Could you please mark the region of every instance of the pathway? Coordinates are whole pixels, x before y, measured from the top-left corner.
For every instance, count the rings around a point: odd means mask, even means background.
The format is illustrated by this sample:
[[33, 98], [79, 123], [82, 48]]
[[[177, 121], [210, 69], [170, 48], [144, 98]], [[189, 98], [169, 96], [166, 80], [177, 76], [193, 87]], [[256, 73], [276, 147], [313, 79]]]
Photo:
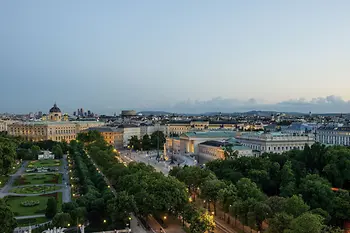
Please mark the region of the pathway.
[[18, 216], [14, 218], [16, 219], [28, 219], [32, 218], [45, 217], [45, 214], [39, 214], [37, 215], [22, 216]]
[[71, 202], [71, 188], [69, 184], [69, 177], [68, 172], [69, 168], [68, 166], [67, 155], [64, 155], [63, 159], [61, 160], [62, 162], [61, 171], [63, 175], [62, 177], [63, 183], [64, 186], [65, 184], [64, 190], [63, 188], [62, 201], [64, 203]]
[[28, 163], [26, 160], [25, 162], [23, 162], [21, 166], [14, 174], [10, 175], [10, 177], [6, 185], [1, 189], [0, 190], [0, 198], [2, 197], [1, 194], [4, 193], [8, 192], [12, 187], [12, 185], [17, 177], [23, 174], [25, 170]]

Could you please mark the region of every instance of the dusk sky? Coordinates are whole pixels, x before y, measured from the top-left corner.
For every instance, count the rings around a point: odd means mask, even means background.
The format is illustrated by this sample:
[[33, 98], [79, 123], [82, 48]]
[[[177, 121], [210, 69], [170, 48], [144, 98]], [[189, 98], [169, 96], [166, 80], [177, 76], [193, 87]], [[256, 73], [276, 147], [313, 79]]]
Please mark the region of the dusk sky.
[[26, 113], [30, 111], [48, 111], [55, 101], [67, 113], [79, 107], [101, 113], [118, 113], [121, 109], [156, 110], [187, 112], [266, 110], [313, 112], [350, 112], [350, 0], [306, 0], [283, 1], [279, 0], [251, 0], [247, 1], [223, 0], [214, 1], [197, 0], [97, 1], [2, 0], [0, 4], [0, 112]]

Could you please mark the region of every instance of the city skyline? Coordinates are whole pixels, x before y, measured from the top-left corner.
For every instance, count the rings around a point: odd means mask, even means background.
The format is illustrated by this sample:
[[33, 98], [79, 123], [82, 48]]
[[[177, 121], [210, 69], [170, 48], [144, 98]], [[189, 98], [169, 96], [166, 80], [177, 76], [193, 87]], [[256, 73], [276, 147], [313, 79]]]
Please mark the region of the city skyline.
[[350, 3], [346, 1], [329, 2], [325, 1], [303, 1], [283, 2], [270, 0], [262, 2], [256, 1], [247, 2], [231, 1], [178, 1], [174, 2], [152, 1], [141, 3], [106, 1], [102, 4], [93, 1], [55, 2], [42, 1], [28, 2], [15, 0], [0, 2], [0, 77], [4, 87], [0, 93], [0, 112], [23, 113], [46, 110], [55, 101], [67, 112], [73, 113], [75, 106], [84, 106], [96, 112], [110, 114], [126, 109], [197, 113], [212, 111], [230, 112], [256, 110], [266, 110], [311, 112], [350, 112], [350, 95], [347, 90], [350, 68], [350, 47], [347, 42], [350, 38], [350, 32], [346, 29], [350, 22]]

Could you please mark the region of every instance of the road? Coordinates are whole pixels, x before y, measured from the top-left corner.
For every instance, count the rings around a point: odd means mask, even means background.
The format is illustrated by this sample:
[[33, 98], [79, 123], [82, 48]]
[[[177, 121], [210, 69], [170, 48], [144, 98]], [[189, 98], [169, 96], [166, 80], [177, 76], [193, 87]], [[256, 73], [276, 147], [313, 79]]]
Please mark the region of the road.
[[26, 167], [28, 163], [27, 161], [24, 161], [19, 169], [14, 174], [10, 175], [10, 177], [6, 185], [1, 189], [0, 190], [0, 198], [5, 197], [1, 195], [3, 194], [1, 193], [6, 193], [11, 189], [14, 182], [18, 176], [22, 175], [25, 171]]
[[69, 168], [68, 166], [67, 155], [64, 155], [63, 160], [62, 158], [61, 173], [63, 174], [62, 177], [62, 181], [65, 186], [63, 191], [62, 194], [62, 202], [64, 203], [71, 202], [71, 188], [69, 184], [69, 177], [68, 172]]

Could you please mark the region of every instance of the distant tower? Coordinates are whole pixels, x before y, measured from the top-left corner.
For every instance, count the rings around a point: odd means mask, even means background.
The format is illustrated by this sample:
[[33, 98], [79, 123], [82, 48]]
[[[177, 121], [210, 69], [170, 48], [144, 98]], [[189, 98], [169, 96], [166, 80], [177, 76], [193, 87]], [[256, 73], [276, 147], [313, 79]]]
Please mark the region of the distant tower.
[[310, 110], [309, 115], [309, 117], [312, 117], [312, 112]]
[[82, 107], [80, 110], [80, 115], [83, 116], [84, 116], [84, 111]]

